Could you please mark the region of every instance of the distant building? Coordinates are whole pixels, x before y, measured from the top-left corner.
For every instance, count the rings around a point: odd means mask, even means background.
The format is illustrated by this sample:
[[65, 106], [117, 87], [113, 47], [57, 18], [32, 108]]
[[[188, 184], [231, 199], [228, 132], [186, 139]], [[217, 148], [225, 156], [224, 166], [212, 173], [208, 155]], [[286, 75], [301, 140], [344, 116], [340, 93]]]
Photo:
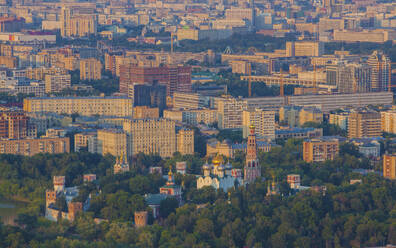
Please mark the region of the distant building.
[[122, 155], [118, 157], [117, 155], [116, 160], [116, 162], [113, 167], [113, 170], [114, 174], [125, 173], [123, 172], [128, 172], [130, 169], [126, 156], [123, 153]]
[[94, 58], [87, 58], [89, 59], [84, 59], [80, 60], [80, 64], [79, 68], [80, 70], [80, 80], [99, 80], [101, 79], [101, 75], [102, 65], [100, 61]]
[[242, 128], [242, 115], [243, 111], [247, 109], [247, 106], [245, 101], [241, 99], [231, 98], [233, 97], [228, 97], [226, 98], [221, 98], [219, 99], [217, 104], [219, 105], [217, 106], [218, 112], [218, 127], [221, 129], [233, 129], [238, 128], [238, 129]]
[[97, 16], [93, 14], [85, 14], [87, 13], [82, 14], [76, 13], [77, 11], [67, 7], [62, 7], [60, 16], [61, 28], [61, 37], [83, 37], [91, 35], [97, 35]]
[[128, 65], [122, 65], [120, 69], [121, 70], [120, 81], [120, 93], [128, 93], [129, 85], [136, 84], [152, 84], [155, 82], [166, 86], [167, 95], [172, 97], [175, 92], [191, 92], [191, 67], [185, 66], [174, 66], [152, 67], [138, 67], [130, 64]]
[[390, 155], [386, 154], [383, 157], [383, 175], [385, 178], [392, 179], [396, 179], [396, 157], [394, 154]]
[[322, 162], [328, 160], [334, 160], [337, 155], [338, 157], [339, 149], [339, 141], [336, 139], [312, 139], [308, 140], [303, 141], [303, 157], [304, 161], [309, 162]]
[[70, 145], [68, 137], [64, 137], [60, 138], [58, 137], [56, 138], [39, 138], [33, 139], [29, 138], [14, 140], [0, 140], [0, 154], [16, 154], [28, 156], [32, 156], [39, 153], [48, 153], [52, 154], [61, 153], [70, 153]]
[[377, 137], [382, 135], [381, 128], [381, 117], [380, 113], [374, 111], [370, 111], [366, 110], [367, 111], [362, 111], [354, 112], [349, 115], [348, 122], [348, 138], [354, 138], [373, 137]]
[[[209, 156], [219, 154], [224, 156], [227, 157], [233, 158], [236, 152], [241, 152], [246, 153], [247, 151], [247, 143], [236, 144], [232, 144], [229, 140], [225, 140], [222, 142], [221, 142], [217, 140], [213, 141], [208, 141], [206, 148], [207, 148], [207, 156]], [[272, 144], [267, 142], [261, 141], [257, 141], [257, 147], [258, 151], [263, 152], [268, 152], [273, 148], [271, 147], [276, 146], [276, 144]]]
[[139, 228], [141, 227], [145, 227], [147, 225], [148, 219], [148, 212], [146, 211], [137, 211], [135, 212], [134, 213], [134, 217], [135, 227]]
[[62, 91], [63, 90], [71, 87], [71, 75], [69, 74], [49, 74], [45, 75], [45, 92], [48, 93], [57, 93]]
[[302, 139], [309, 138], [317, 138], [322, 137], [323, 133], [323, 132], [322, 128], [289, 128], [287, 129], [279, 129], [275, 131], [275, 134], [276, 138], [281, 139], [300, 138], [304, 138]]
[[[84, 149], [87, 151], [91, 150], [89, 146], [89, 140], [92, 139], [97, 139], [97, 133], [95, 132], [91, 132], [89, 133], [78, 133], [74, 135], [74, 146], [75, 152], [78, 152]], [[95, 149], [96, 151], [96, 148]]]
[[194, 130], [186, 129], [180, 129], [176, 136], [177, 142], [177, 151], [181, 153], [182, 155], [186, 155], [188, 154], [193, 155], [194, 153]]
[[151, 108], [147, 106], [135, 106], [133, 109], [133, 118], [136, 119], [158, 119], [159, 117], [159, 107]]
[[287, 176], [287, 182], [289, 185], [291, 189], [298, 189], [301, 185], [301, 178], [299, 174], [290, 174], [288, 175]]
[[129, 85], [128, 96], [133, 99], [134, 106], [147, 106], [153, 108], [158, 108], [161, 116], [163, 111], [166, 107], [166, 87], [163, 85], [157, 83], [159, 82], [154, 82], [151, 84], [135, 84]]
[[295, 41], [291, 42], [286, 42], [286, 56], [290, 57], [299, 56], [304, 56], [315, 57], [320, 56], [324, 54], [324, 45], [322, 42], [308, 41]]
[[243, 137], [246, 138], [248, 137], [250, 131], [249, 129], [250, 125], [255, 125], [255, 133], [259, 138], [275, 139], [275, 111], [267, 111], [260, 109], [251, 109], [249, 110], [244, 110], [242, 114]]
[[342, 129], [343, 130], [347, 130], [348, 128], [348, 124], [349, 112], [343, 112], [339, 113], [330, 113], [329, 116], [329, 123], [332, 124], [336, 125]]
[[381, 131], [389, 133], [396, 134], [396, 111], [392, 110], [390, 111], [384, 111], [380, 112], [381, 116]]
[[98, 130], [97, 134], [98, 148], [97, 147], [98, 153], [99, 153], [103, 155], [110, 154], [117, 157], [123, 155], [131, 156], [128, 152], [127, 145], [127, 134], [121, 130], [117, 129], [101, 129], [103, 130]]
[[390, 79], [389, 76], [390, 75], [389, 70], [391, 70], [391, 61], [389, 57], [387, 56], [382, 52], [378, 51], [374, 51], [370, 56], [367, 62], [371, 69], [371, 84], [373, 91], [387, 91], [388, 89]]

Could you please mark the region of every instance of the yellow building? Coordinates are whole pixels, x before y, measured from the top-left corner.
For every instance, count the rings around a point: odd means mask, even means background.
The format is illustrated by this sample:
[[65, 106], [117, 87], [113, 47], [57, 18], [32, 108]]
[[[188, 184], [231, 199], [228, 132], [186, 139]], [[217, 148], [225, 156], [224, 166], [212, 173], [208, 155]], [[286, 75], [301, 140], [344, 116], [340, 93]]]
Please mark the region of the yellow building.
[[61, 10], [60, 20], [61, 24], [61, 37], [82, 37], [92, 35], [96, 35], [97, 31], [97, 19], [96, 15], [90, 14], [75, 14], [71, 8], [63, 7]]
[[394, 134], [396, 133], [396, 111], [385, 111], [380, 113], [381, 115], [381, 131]]
[[246, 138], [249, 134], [251, 124], [255, 126], [255, 133], [258, 137], [262, 138], [275, 139], [275, 111], [267, 111], [260, 109], [252, 109], [250, 110], [244, 110], [242, 115], [243, 137]]
[[242, 126], [242, 115], [243, 111], [247, 109], [247, 104], [245, 100], [233, 98], [234, 97], [228, 97], [226, 98], [222, 98], [218, 99], [217, 105], [218, 113], [218, 127], [221, 129], [226, 129], [241, 128]]
[[309, 56], [311, 57], [316, 56], [314, 57], [320, 56], [324, 54], [324, 45], [322, 42], [308, 41], [296, 41], [294, 42], [286, 42], [286, 54], [288, 57]]
[[44, 67], [39, 67], [35, 68], [30, 68], [26, 69], [26, 73], [25, 76], [30, 79], [40, 80], [44, 80], [46, 75], [47, 75], [66, 74], [67, 72], [64, 68], [52, 67], [48, 68]]
[[100, 61], [94, 58], [90, 58], [88, 59], [84, 59], [80, 60], [80, 79], [83, 80], [100, 80], [101, 78], [101, 73], [102, 65]]
[[74, 135], [74, 148], [75, 152], [79, 152], [81, 150], [79, 149], [85, 148], [88, 152], [88, 148], [89, 140], [93, 138], [97, 139], [96, 138], [97, 134], [95, 133], [79, 133]]
[[175, 122], [170, 120], [164, 119], [137, 119], [133, 120], [128, 120], [124, 122], [123, 129], [129, 136], [128, 144], [130, 144], [129, 151], [130, 154], [135, 155], [141, 152], [147, 154], [159, 154], [162, 158], [168, 157], [172, 157], [175, 151], [177, 151], [176, 140]]
[[396, 155], [389, 155], [385, 154], [383, 157], [383, 175], [385, 178], [392, 179], [396, 179]]
[[32, 139], [30, 138], [26, 139], [4, 140], [0, 140], [0, 154], [17, 154], [27, 156], [32, 156], [39, 153], [48, 153], [52, 154], [59, 153], [66, 153], [70, 152], [70, 142], [68, 137], [57, 137], [49, 138], [43, 137], [45, 138]]
[[338, 155], [339, 151], [339, 143], [337, 139], [310, 139], [312, 140], [307, 140], [303, 142], [303, 157], [304, 161], [309, 162], [322, 162], [326, 160], [332, 160]]
[[71, 75], [69, 74], [54, 74], [52, 75], [49, 74], [45, 75], [45, 92], [48, 93], [53, 93], [60, 92], [63, 90], [71, 87]]
[[121, 156], [130, 155], [129, 153], [128, 155], [127, 144], [127, 134], [121, 130], [113, 129], [106, 129], [102, 130], [98, 130], [97, 137], [98, 149], [98, 153], [103, 154], [101, 155], [110, 154], [117, 157]]
[[159, 108], [151, 108], [147, 106], [137, 106], [133, 108], [133, 118], [136, 119], [155, 119], [159, 118]]
[[381, 114], [373, 111], [361, 111], [359, 112], [355, 112], [350, 114], [348, 120], [348, 138], [354, 138], [373, 137], [377, 137], [382, 135], [381, 128]]
[[131, 117], [133, 113], [133, 99], [119, 96], [121, 97], [53, 97], [31, 98], [25, 98], [23, 106], [25, 112], [49, 112], [61, 114], [67, 114], [71, 115], [76, 113], [82, 116], [90, 116], [95, 115], [125, 117]]
[[322, 123], [323, 121], [323, 114], [320, 110], [316, 108], [305, 107], [301, 109], [301, 110], [299, 113], [299, 125], [301, 126], [308, 122]]
[[185, 129], [181, 129], [177, 134], [177, 151], [181, 153], [183, 155], [192, 154], [190, 155], [194, 154], [194, 132], [193, 130]]

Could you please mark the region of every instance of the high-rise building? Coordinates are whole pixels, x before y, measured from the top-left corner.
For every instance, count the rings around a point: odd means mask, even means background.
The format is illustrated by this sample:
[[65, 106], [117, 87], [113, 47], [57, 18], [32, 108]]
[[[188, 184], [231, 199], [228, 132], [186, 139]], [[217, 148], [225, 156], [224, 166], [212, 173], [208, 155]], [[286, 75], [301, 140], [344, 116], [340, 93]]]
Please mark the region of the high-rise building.
[[275, 111], [267, 111], [260, 109], [251, 109], [249, 110], [244, 110], [242, 115], [243, 137], [245, 138], [249, 136], [250, 130], [249, 130], [251, 125], [255, 125], [255, 135], [261, 138], [275, 139]]
[[383, 175], [385, 178], [392, 179], [396, 179], [396, 155], [391, 155], [385, 154], [383, 157]]
[[92, 14], [83, 14], [75, 13], [75, 10], [67, 7], [62, 7], [60, 16], [61, 28], [61, 37], [82, 37], [92, 35], [96, 35], [97, 31], [97, 19], [96, 15]]
[[84, 59], [80, 60], [80, 79], [83, 80], [100, 80], [101, 78], [101, 73], [102, 65], [100, 61], [94, 58], [87, 58], [89, 59]]
[[247, 105], [245, 101], [241, 99], [237, 99], [232, 97], [228, 97], [224, 98], [220, 98], [217, 103], [218, 115], [218, 124], [219, 128], [224, 129], [229, 129], [242, 128], [242, 115], [243, 111], [247, 109]]
[[161, 116], [163, 111], [166, 107], [166, 86], [157, 83], [156, 81], [151, 84], [133, 84], [129, 86], [128, 96], [133, 99], [134, 106], [148, 106], [152, 108], [158, 108]]
[[23, 139], [27, 137], [28, 136], [29, 124], [29, 119], [23, 111], [2, 111], [4, 112], [0, 112], [0, 138], [3, 139]]
[[244, 182], [249, 183], [253, 182], [255, 179], [261, 177], [261, 167], [259, 163], [259, 161], [257, 157], [257, 148], [255, 130], [255, 128], [252, 124], [250, 127], [250, 133], [248, 137], [247, 144], [247, 149], [246, 160], [244, 168]]
[[396, 134], [396, 111], [392, 110], [394, 111], [384, 111], [380, 113], [381, 115], [381, 131], [389, 133]]
[[318, 123], [322, 123], [323, 121], [323, 112], [318, 109], [319, 108], [311, 107], [303, 107], [299, 112], [299, 126], [303, 126], [306, 123], [311, 122]]
[[372, 92], [371, 83], [371, 69], [369, 65], [363, 64], [358, 64], [340, 63], [336, 65], [330, 65], [326, 67], [326, 83], [329, 85], [336, 85], [339, 93], [349, 93], [368, 92]]
[[147, 154], [158, 154], [162, 157], [172, 157], [173, 153], [177, 151], [176, 141], [176, 137], [175, 122], [170, 120], [162, 119], [140, 119], [136, 120], [129, 120], [125, 121], [123, 127], [124, 131], [128, 134], [129, 154], [135, 155], [141, 152]]
[[367, 111], [362, 111], [354, 112], [349, 115], [348, 122], [348, 138], [354, 138], [373, 137], [377, 137], [382, 135], [381, 128], [381, 117], [380, 113], [374, 111], [370, 111], [366, 110]]
[[131, 64], [121, 65], [120, 86], [120, 93], [128, 93], [129, 85], [136, 84], [151, 84], [155, 82], [166, 86], [168, 96], [172, 96], [176, 92], [191, 92], [191, 67], [187, 66], [171, 66], [169, 65], [161, 67], [139, 67]]
[[56, 74], [50, 75], [52, 74], [48, 74], [46, 75], [45, 76], [45, 92], [48, 93], [55, 93], [60, 92], [63, 90], [71, 87], [71, 75], [69, 74]]
[[117, 157], [122, 156], [129, 156], [127, 148], [127, 134], [121, 130], [115, 129], [104, 129], [102, 130], [98, 130], [97, 137], [97, 143], [98, 147], [97, 149], [98, 153], [102, 154], [103, 155], [110, 154]]
[[322, 162], [326, 160], [332, 160], [338, 155], [339, 151], [339, 143], [337, 139], [312, 139], [310, 140], [305, 140], [303, 143], [303, 157], [304, 161], [309, 162]]
[[176, 136], [177, 138], [177, 151], [181, 153], [183, 155], [191, 154], [192, 156], [194, 153], [194, 132], [193, 130], [185, 129], [180, 129]]
[[391, 68], [390, 58], [380, 51], [374, 51], [369, 58], [367, 62], [371, 69], [371, 84], [373, 91], [385, 91], [388, 89], [389, 79], [389, 71]]

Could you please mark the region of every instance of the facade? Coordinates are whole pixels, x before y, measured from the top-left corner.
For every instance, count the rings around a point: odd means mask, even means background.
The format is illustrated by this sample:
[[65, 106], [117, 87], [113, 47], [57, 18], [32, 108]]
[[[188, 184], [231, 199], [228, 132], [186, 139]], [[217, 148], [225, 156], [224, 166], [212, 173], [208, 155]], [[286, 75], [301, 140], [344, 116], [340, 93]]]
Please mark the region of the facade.
[[290, 174], [288, 175], [287, 176], [287, 182], [289, 185], [291, 189], [299, 189], [301, 185], [301, 178], [299, 174]]
[[371, 67], [366, 64], [360, 64], [348, 63], [344, 62], [336, 65], [330, 65], [326, 66], [326, 84], [331, 85], [336, 85], [339, 93], [348, 93], [369, 92], [373, 91], [371, 83]]
[[4, 140], [0, 140], [0, 154], [15, 154], [28, 156], [32, 156], [39, 153], [48, 153], [52, 154], [61, 153], [70, 153], [70, 142], [68, 137], [45, 138], [30, 139]]
[[374, 51], [369, 58], [367, 62], [371, 69], [371, 82], [372, 90], [375, 91], [386, 91], [388, 88], [390, 79], [389, 76], [390, 75], [389, 70], [391, 70], [391, 63], [390, 58], [381, 52], [377, 51]]
[[303, 107], [299, 113], [299, 126], [303, 126], [304, 124], [308, 122], [321, 123], [323, 122], [323, 112], [318, 109], [314, 107]]
[[339, 150], [339, 141], [336, 139], [312, 139], [308, 140], [303, 141], [303, 157], [304, 161], [309, 162], [322, 162], [328, 160], [334, 160], [335, 157], [338, 156]]
[[[229, 140], [225, 140], [222, 142], [215, 140], [216, 141], [207, 142], [206, 149], [207, 147], [207, 156], [214, 156], [217, 154], [219, 154], [223, 156], [233, 158], [235, 153], [237, 152], [241, 152], [246, 153], [247, 151], [247, 143], [237, 144], [232, 144]], [[273, 148], [274, 144], [261, 141], [257, 141], [257, 150], [261, 152], [268, 152]]]
[[396, 134], [396, 111], [392, 111], [383, 111], [379, 114], [381, 114], [381, 131], [384, 132], [395, 134]]
[[94, 58], [87, 58], [89, 59], [84, 59], [80, 60], [80, 64], [79, 68], [80, 70], [80, 80], [99, 80], [101, 79], [101, 75], [102, 65], [100, 61]]
[[286, 56], [290, 57], [299, 56], [304, 56], [315, 57], [320, 56], [324, 54], [324, 45], [322, 42], [306, 41], [297, 41], [293, 42], [286, 42]]
[[121, 130], [115, 129], [101, 129], [103, 130], [98, 130], [97, 135], [98, 148], [97, 149], [98, 153], [102, 154], [103, 155], [110, 154], [117, 157], [121, 156], [128, 155], [127, 142], [127, 134]]
[[140, 152], [147, 154], [158, 154], [162, 157], [172, 157], [173, 153], [177, 151], [176, 139], [175, 122], [170, 120], [162, 119], [139, 119], [137, 120], [128, 120], [124, 122], [123, 127], [124, 131], [128, 134], [129, 154], [134, 156]]
[[275, 131], [275, 135], [277, 139], [281, 139], [300, 138], [317, 138], [322, 137], [323, 133], [323, 132], [322, 128], [290, 128], [286, 129], [280, 129]]
[[175, 92], [173, 96], [173, 109], [198, 109], [203, 108], [209, 106], [209, 98], [199, 94], [195, 93], [189, 93]]
[[147, 106], [137, 106], [133, 108], [133, 118], [136, 119], [158, 119], [159, 117], [159, 107], [151, 108]]
[[83, 37], [91, 35], [97, 35], [97, 17], [92, 14], [77, 14], [73, 9], [66, 7], [62, 7], [61, 12], [60, 18], [61, 26], [61, 37]]
[[128, 92], [128, 97], [132, 98], [134, 106], [147, 106], [153, 108], [158, 108], [161, 115], [166, 106], [166, 86], [162, 85], [157, 82], [153, 82], [152, 84], [135, 84], [129, 85]]
[[27, 137], [28, 137], [30, 127], [29, 126], [29, 119], [23, 111], [2, 111], [4, 112], [0, 112], [0, 138], [3, 139], [23, 139]]
[[260, 178], [261, 176], [261, 167], [258, 160], [257, 155], [257, 148], [255, 130], [255, 128], [252, 124], [250, 127], [250, 133], [248, 137], [247, 143], [247, 147], [246, 160], [244, 170], [244, 182], [247, 183], [253, 183], [256, 178]]
[[339, 126], [341, 129], [346, 130], [348, 129], [348, 123], [349, 113], [347, 112], [344, 112], [340, 113], [330, 113], [329, 116], [329, 123], [332, 124]]
[[396, 179], [396, 157], [395, 155], [391, 155], [385, 154], [383, 157], [383, 176], [388, 179], [392, 179], [392, 180]]
[[95, 115], [108, 116], [131, 117], [133, 113], [133, 100], [126, 97], [44, 97], [40, 98], [24, 98], [24, 111], [31, 113], [36, 112], [50, 112], [60, 114], [68, 114], [70, 115], [76, 113], [82, 116], [90, 116]]
[[[97, 133], [95, 132], [91, 132], [93, 133], [78, 133], [74, 135], [74, 146], [75, 152], [78, 152], [83, 149], [87, 149], [85, 150], [88, 151], [90, 150], [89, 144], [90, 139], [96, 139], [97, 137]], [[96, 151], [96, 148], [95, 149]]]
[[194, 153], [194, 130], [184, 129], [180, 129], [176, 136], [177, 140], [177, 151], [181, 153], [182, 155], [186, 155], [188, 154], [193, 155]]
[[381, 117], [380, 113], [373, 111], [360, 111], [356, 112], [350, 113], [348, 120], [348, 138], [356, 138], [373, 137], [377, 137], [382, 135], [381, 128]]
[[275, 139], [275, 111], [265, 111], [261, 109], [256, 109], [252, 110], [244, 110], [242, 114], [243, 137], [248, 138], [250, 125], [255, 125], [255, 133], [259, 138]]
[[247, 106], [245, 101], [241, 99], [231, 98], [233, 97], [228, 97], [226, 98], [221, 98], [219, 99], [217, 104], [218, 114], [218, 127], [222, 129], [229, 129], [242, 128], [242, 115], [243, 111], [247, 109]]
[[191, 67], [185, 66], [174, 66], [152, 67], [140, 67], [129, 64], [121, 65], [120, 86], [120, 93], [128, 93], [129, 85], [136, 84], [152, 84], [156, 82], [166, 86], [167, 95], [172, 97], [175, 92], [191, 92]]
[[71, 87], [71, 75], [69, 74], [49, 74], [45, 75], [45, 92], [48, 93], [55, 93], [60, 92], [63, 90]]

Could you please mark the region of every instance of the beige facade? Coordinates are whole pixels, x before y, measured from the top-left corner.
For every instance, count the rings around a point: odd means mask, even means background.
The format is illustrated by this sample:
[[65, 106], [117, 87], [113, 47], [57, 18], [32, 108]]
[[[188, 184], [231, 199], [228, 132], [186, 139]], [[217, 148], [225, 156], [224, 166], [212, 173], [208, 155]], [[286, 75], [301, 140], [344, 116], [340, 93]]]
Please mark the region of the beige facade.
[[381, 131], [389, 133], [396, 134], [396, 111], [386, 111], [382, 112], [381, 113]]
[[82, 37], [92, 35], [96, 35], [97, 31], [97, 16], [90, 14], [74, 14], [72, 9], [65, 7], [64, 6], [61, 10], [60, 20], [61, 24], [61, 37]]
[[45, 97], [41, 98], [24, 98], [24, 111], [29, 112], [51, 112], [61, 114], [68, 114], [70, 115], [76, 113], [82, 116], [90, 116], [95, 115], [108, 116], [131, 117], [133, 113], [133, 99], [125, 97]]
[[243, 137], [246, 138], [249, 134], [249, 127], [253, 124], [255, 128], [255, 132], [256, 136], [263, 138], [275, 139], [275, 111], [265, 111], [261, 109], [253, 109], [251, 110], [244, 110], [242, 115]]
[[217, 104], [218, 110], [218, 124], [219, 128], [224, 129], [242, 128], [242, 115], [243, 111], [247, 109], [247, 105], [245, 100], [233, 98], [231, 97], [226, 97], [228, 98], [223, 98], [219, 99]]
[[303, 142], [303, 157], [304, 161], [309, 162], [322, 162], [326, 160], [332, 160], [338, 155], [339, 151], [339, 143], [337, 139], [333, 139], [329, 140], [325, 139], [312, 139]]
[[175, 122], [170, 120], [162, 119], [140, 119], [138, 120], [128, 120], [124, 122], [123, 128], [125, 132], [129, 135], [128, 142], [130, 144], [129, 151], [131, 155], [135, 155], [141, 152], [147, 154], [158, 154], [162, 157], [172, 157], [173, 153], [177, 151], [176, 143], [176, 139]]
[[45, 74], [45, 92], [48, 93], [53, 93], [60, 92], [63, 90], [71, 87], [71, 75], [69, 74], [57, 74], [51, 75], [47, 74], [46, 76]]
[[82, 148], [86, 148], [88, 152], [88, 149], [89, 139], [91, 139], [97, 136], [97, 134], [95, 133], [79, 133], [74, 135], [74, 148], [75, 152], [81, 151], [79, 150]]
[[121, 130], [113, 129], [105, 129], [103, 130], [98, 130], [97, 136], [98, 144], [98, 152], [102, 154], [102, 155], [109, 154], [110, 154], [117, 157], [121, 156], [130, 155], [128, 154], [127, 145], [127, 134]]
[[396, 179], [396, 155], [389, 155], [385, 154], [383, 157], [383, 175], [385, 178], [392, 179]]
[[151, 108], [147, 106], [137, 106], [133, 108], [133, 118], [136, 119], [155, 119], [159, 118], [159, 108]]
[[348, 120], [348, 138], [354, 138], [373, 137], [377, 137], [382, 135], [381, 128], [381, 117], [380, 113], [374, 112], [365, 112], [355, 112], [350, 114]]
[[190, 155], [194, 154], [194, 132], [193, 130], [183, 129], [177, 133], [177, 151], [181, 153], [183, 155], [192, 154]]
[[80, 79], [83, 80], [100, 80], [101, 78], [101, 73], [102, 65], [100, 61], [94, 58], [90, 58], [88, 59], [84, 59], [80, 60]]
[[70, 142], [68, 137], [56, 137], [54, 138], [50, 138], [28, 139], [6, 140], [0, 140], [0, 154], [16, 154], [28, 156], [32, 156], [39, 153], [48, 153], [52, 154], [59, 153], [66, 153], [70, 152]]
[[286, 55], [290, 57], [299, 56], [320, 56], [324, 54], [324, 45], [322, 42], [304, 41], [297, 41], [293, 42], [286, 42]]
[[308, 122], [322, 123], [323, 121], [323, 114], [319, 109], [315, 108], [302, 108], [300, 112], [299, 113], [299, 125], [301, 126]]

